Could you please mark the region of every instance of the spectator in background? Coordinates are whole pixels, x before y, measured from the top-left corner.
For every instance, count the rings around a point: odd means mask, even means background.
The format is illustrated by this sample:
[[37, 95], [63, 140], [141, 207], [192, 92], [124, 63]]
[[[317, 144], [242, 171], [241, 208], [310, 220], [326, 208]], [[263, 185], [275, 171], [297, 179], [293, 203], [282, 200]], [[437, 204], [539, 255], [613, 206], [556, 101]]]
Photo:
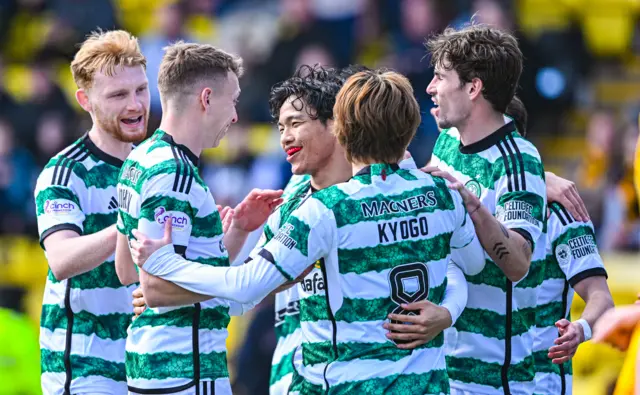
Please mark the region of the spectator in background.
[[14, 140], [14, 131], [9, 123], [4, 120], [0, 120], [0, 205], [3, 209], [3, 214], [0, 218], [0, 234], [21, 234], [34, 229], [35, 223], [33, 201], [31, 197], [35, 182], [36, 171], [31, 155], [26, 149], [16, 146]]

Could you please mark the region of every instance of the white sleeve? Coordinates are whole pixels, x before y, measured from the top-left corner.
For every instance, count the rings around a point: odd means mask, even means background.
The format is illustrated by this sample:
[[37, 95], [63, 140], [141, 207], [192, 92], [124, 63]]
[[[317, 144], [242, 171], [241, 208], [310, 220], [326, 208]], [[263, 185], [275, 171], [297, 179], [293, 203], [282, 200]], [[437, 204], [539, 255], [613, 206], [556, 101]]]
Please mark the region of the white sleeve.
[[468, 289], [467, 282], [461, 269], [454, 261], [449, 261], [447, 269], [447, 284], [442, 305], [444, 307], [450, 312], [452, 319], [452, 324], [453, 326], [466, 306], [468, 297]]
[[480, 273], [485, 265], [485, 252], [476, 234], [474, 225], [462, 202], [462, 199], [458, 192], [451, 192], [456, 208], [456, 221], [461, 224], [458, 228], [454, 230], [451, 241], [451, 247], [452, 259], [462, 270], [467, 275], [474, 275]]
[[[185, 259], [175, 253], [173, 245], [167, 245], [154, 252], [141, 268], [148, 273], [164, 279], [192, 292], [228, 299], [243, 304], [250, 305], [258, 303], [273, 290], [286, 281], [285, 278], [273, 264], [259, 255], [246, 264], [232, 267], [218, 267], [196, 263]], [[244, 312], [246, 306], [234, 306], [234, 312]]]

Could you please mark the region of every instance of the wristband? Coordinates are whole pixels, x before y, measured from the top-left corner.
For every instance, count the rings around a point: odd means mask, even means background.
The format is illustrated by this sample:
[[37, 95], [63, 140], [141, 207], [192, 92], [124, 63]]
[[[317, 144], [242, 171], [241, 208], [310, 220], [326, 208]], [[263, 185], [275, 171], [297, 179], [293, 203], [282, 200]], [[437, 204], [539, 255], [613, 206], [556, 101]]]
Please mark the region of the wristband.
[[574, 322], [579, 324], [583, 327], [584, 335], [584, 340], [585, 342], [591, 339], [592, 335], [592, 331], [590, 326], [588, 322], [584, 319], [583, 320], [582, 318]]

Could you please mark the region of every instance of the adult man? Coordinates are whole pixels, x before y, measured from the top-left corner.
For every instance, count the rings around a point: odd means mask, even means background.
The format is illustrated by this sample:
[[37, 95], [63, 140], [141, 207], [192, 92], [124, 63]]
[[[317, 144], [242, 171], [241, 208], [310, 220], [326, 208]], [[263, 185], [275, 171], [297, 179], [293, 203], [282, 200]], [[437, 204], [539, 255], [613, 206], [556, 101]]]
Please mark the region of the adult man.
[[71, 64], [71, 70], [78, 88], [76, 98], [81, 107], [91, 115], [93, 125], [88, 133], [51, 159], [38, 178], [35, 194], [40, 238], [49, 263], [49, 271], [44, 294], [40, 338], [43, 393], [48, 394], [120, 394], [126, 391], [124, 358], [126, 331], [131, 319], [131, 288], [124, 287], [119, 283], [114, 266], [117, 208], [116, 184], [123, 161], [131, 151], [132, 143], [144, 139], [148, 118], [149, 96], [144, 57], [140, 51], [136, 38], [123, 31], [110, 31], [91, 34], [80, 48]]
[[442, 132], [436, 144], [431, 164], [441, 171], [436, 173], [447, 177], [461, 193], [486, 253], [487, 264], [481, 274], [467, 277], [469, 292], [468, 305], [455, 325], [456, 334], [451, 354], [447, 356], [447, 366], [453, 393], [507, 394], [512, 393], [532, 394], [534, 389], [534, 374], [533, 341], [537, 300], [536, 292], [542, 281], [542, 271], [535, 268], [543, 262], [546, 251], [546, 190], [543, 167], [536, 148], [520, 136], [512, 120], [502, 115], [514, 96], [522, 69], [522, 55], [514, 37], [497, 29], [481, 25], [471, 25], [458, 31], [451, 29], [427, 41], [436, 75], [427, 89], [437, 107], [433, 113]]
[[[231, 124], [237, 121], [235, 106], [240, 92], [238, 80], [242, 73], [242, 60], [210, 45], [179, 43], [167, 47], [160, 67], [158, 83], [163, 109], [163, 117], [158, 131], [130, 154], [123, 167], [118, 185], [119, 207], [116, 265], [122, 283], [136, 282], [138, 278], [127, 244], [132, 230], [137, 228], [149, 234], [161, 234], [165, 223], [176, 233], [175, 251], [192, 260], [197, 266], [228, 266], [230, 257], [234, 259], [250, 231], [257, 229], [264, 222], [274, 206], [280, 203], [281, 191], [253, 191], [233, 212], [233, 219], [227, 233], [223, 234], [222, 222], [211, 193], [198, 173], [198, 159], [203, 149], [217, 146]], [[210, 296], [197, 295], [199, 303], [183, 302], [178, 298], [173, 299], [174, 307], [154, 308], [157, 292], [152, 279], [140, 270], [140, 281], [146, 292], [149, 306], [131, 325], [126, 344], [126, 360], [127, 380], [130, 393], [230, 394], [225, 345], [230, 314], [240, 314], [248, 308], [222, 299], [211, 300]]]
[[[193, 291], [235, 299], [241, 302], [258, 300], [286, 281], [295, 279], [318, 260], [325, 287], [299, 287], [302, 336], [302, 365], [293, 373], [304, 377], [300, 392], [306, 394], [326, 390], [338, 393], [360, 393], [374, 394], [409, 390], [424, 393], [447, 393], [449, 385], [445, 369], [442, 334], [415, 351], [398, 351], [381, 326], [391, 312], [402, 312], [404, 303], [422, 299], [441, 305], [447, 283], [446, 275], [449, 258], [462, 263], [466, 274], [478, 273], [484, 264], [484, 259], [458, 195], [448, 190], [442, 181], [415, 170], [400, 170], [398, 165], [419, 124], [419, 110], [409, 82], [397, 73], [365, 71], [349, 78], [338, 95], [334, 109], [334, 132], [352, 166], [353, 177], [349, 182], [332, 186], [313, 193], [288, 219], [269, 243], [254, 253], [247, 264], [231, 268], [196, 267], [172, 252], [168, 227], [162, 240], [150, 240], [140, 233], [136, 234], [138, 241], [132, 244], [134, 259], [147, 270]], [[205, 280], [196, 285], [187, 279], [193, 276]]]

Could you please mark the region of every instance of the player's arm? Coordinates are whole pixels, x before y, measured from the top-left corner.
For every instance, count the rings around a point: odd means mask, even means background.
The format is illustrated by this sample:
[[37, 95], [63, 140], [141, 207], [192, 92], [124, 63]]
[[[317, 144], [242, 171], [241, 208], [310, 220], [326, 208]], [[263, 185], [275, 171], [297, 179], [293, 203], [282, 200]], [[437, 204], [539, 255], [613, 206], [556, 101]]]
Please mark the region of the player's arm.
[[132, 243], [134, 261], [149, 273], [163, 278], [191, 291], [232, 300], [242, 303], [257, 303], [279, 286], [298, 277], [321, 257], [326, 255], [333, 240], [335, 222], [329, 212], [314, 222], [307, 222], [302, 219], [307, 217], [308, 210], [300, 212], [308, 203], [293, 213], [276, 237], [257, 253], [250, 256], [251, 260], [243, 265], [231, 267], [217, 267], [195, 264], [173, 253], [171, 246], [171, 233], [167, 231], [162, 239], [152, 240], [138, 233], [136, 235], [137, 241]]
[[213, 298], [209, 295], [204, 295], [189, 291], [173, 283], [156, 276], [151, 275], [140, 269], [140, 280], [142, 287], [144, 298], [147, 306], [152, 308], [161, 307], [182, 306], [202, 302]]
[[139, 276], [129, 250], [128, 239], [124, 233], [124, 229], [122, 223], [122, 215], [119, 211], [117, 227], [117, 236], [115, 258], [115, 263], [116, 273], [121, 284], [128, 285], [139, 282]]
[[586, 304], [580, 319], [572, 322], [562, 319], [555, 323], [561, 336], [555, 340], [555, 345], [549, 349], [549, 357], [557, 364], [563, 363], [572, 358], [581, 343], [591, 338], [591, 330], [597, 321], [606, 311], [614, 306], [612, 297], [607, 282], [607, 274], [597, 248], [594, 230], [591, 222], [583, 223], [575, 221], [565, 208], [554, 203], [550, 207], [551, 215], [549, 221], [549, 236], [552, 241], [552, 251], [560, 267], [570, 284]]
[[[84, 187], [84, 183], [75, 174], [70, 168], [56, 165], [43, 170], [38, 179], [35, 194], [38, 227], [42, 246], [46, 252], [49, 266], [58, 282], [89, 271], [100, 265], [114, 253], [116, 242], [116, 230], [115, 225], [89, 235], [83, 235], [85, 216], [78, 193]], [[68, 175], [63, 178], [62, 173]]]

